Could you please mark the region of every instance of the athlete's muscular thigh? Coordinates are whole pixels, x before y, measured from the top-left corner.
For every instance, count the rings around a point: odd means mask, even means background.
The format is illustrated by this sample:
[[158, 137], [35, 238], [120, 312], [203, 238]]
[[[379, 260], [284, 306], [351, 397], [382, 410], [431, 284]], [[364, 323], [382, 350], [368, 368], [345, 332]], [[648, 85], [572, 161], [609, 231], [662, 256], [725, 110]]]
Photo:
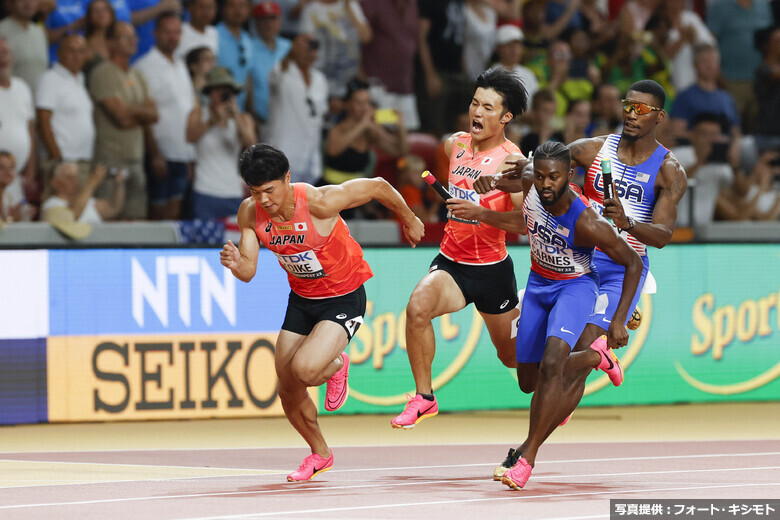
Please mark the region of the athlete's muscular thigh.
[[311, 386], [320, 384], [325, 381], [318, 381], [317, 377], [344, 351], [348, 343], [347, 333], [341, 325], [332, 321], [324, 320], [317, 323], [310, 334], [302, 341], [292, 360], [292, 370], [296, 375], [296, 377]]
[[428, 321], [433, 318], [445, 314], [455, 312], [465, 307], [466, 301], [459, 287], [450, 274], [444, 271], [436, 270], [427, 274], [416, 286], [407, 305], [407, 322], [419, 320]]
[[279, 334], [276, 343], [274, 356], [276, 372], [281, 385], [292, 384], [295, 379], [292, 373], [292, 362], [301, 345], [307, 337], [306, 336], [282, 329]]

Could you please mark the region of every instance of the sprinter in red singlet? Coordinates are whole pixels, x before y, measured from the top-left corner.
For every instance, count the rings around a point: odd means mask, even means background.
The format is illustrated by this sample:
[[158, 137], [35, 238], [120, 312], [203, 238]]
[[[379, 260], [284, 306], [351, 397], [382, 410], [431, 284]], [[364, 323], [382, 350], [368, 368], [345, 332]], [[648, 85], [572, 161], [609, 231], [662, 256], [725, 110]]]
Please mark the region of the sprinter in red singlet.
[[255, 276], [260, 243], [275, 254], [280, 264], [287, 272], [291, 289], [286, 315], [276, 343], [275, 366], [279, 382], [278, 391], [287, 419], [310, 446], [312, 454], [306, 457], [298, 469], [286, 478], [291, 482], [306, 481], [333, 466], [333, 456], [318, 425], [316, 406], [306, 389], [327, 382], [325, 408], [331, 411], [340, 408], [347, 399], [349, 359], [344, 350], [363, 320], [367, 298], [362, 284], [373, 275], [359, 245], [352, 237], [339, 211], [359, 206], [375, 199], [396, 213], [402, 219], [404, 236], [414, 247], [424, 235], [423, 224], [406, 205], [400, 194], [382, 178], [352, 180], [342, 184], [317, 188], [307, 184], [290, 182], [289, 162], [283, 153], [270, 145], [256, 143], [241, 154], [240, 174], [249, 187], [251, 196], [243, 201], [238, 212], [241, 239], [238, 248], [230, 241], [221, 250], [221, 262], [240, 280], [248, 282]]
[[410, 399], [402, 413], [390, 421], [393, 428], [411, 428], [424, 419], [438, 414], [438, 404], [433, 394], [431, 368], [435, 350], [435, 341], [432, 318], [457, 311], [473, 302], [484, 320], [500, 360], [508, 367], [516, 367], [513, 322], [519, 316], [517, 288], [512, 261], [506, 250], [504, 229], [520, 233], [526, 232], [522, 216], [522, 194], [509, 194], [497, 191], [481, 196], [474, 191], [473, 184], [480, 176], [493, 174], [507, 169], [510, 163], [524, 158], [518, 147], [504, 136], [504, 128], [513, 118], [522, 114], [527, 108], [527, 93], [518, 77], [502, 68], [498, 67], [484, 72], [477, 79], [475, 92], [469, 108], [470, 132], [453, 134], [446, 142], [445, 151], [450, 158], [449, 173], [449, 190], [452, 197], [447, 202], [450, 213], [439, 255], [432, 261], [428, 274], [418, 283], [411, 296], [406, 309], [406, 342], [409, 359], [416, 386], [416, 395]]

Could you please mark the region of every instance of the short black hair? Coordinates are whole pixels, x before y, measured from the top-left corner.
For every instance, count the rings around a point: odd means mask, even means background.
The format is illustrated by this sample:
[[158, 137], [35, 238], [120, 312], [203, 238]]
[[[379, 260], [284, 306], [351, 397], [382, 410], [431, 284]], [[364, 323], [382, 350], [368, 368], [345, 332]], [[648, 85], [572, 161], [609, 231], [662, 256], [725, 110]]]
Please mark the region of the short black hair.
[[569, 149], [561, 142], [548, 140], [537, 147], [533, 154], [533, 159], [543, 159], [559, 161], [564, 163], [567, 171], [570, 169], [571, 161], [571, 154]]
[[663, 108], [666, 101], [666, 93], [663, 87], [655, 81], [647, 79], [633, 83], [626, 92], [633, 91], [649, 94], [656, 98], [659, 107]]
[[492, 89], [501, 94], [505, 110], [509, 111], [516, 117], [525, 113], [528, 107], [528, 93], [522, 81], [517, 75], [501, 66], [496, 66], [481, 73], [476, 81], [476, 88]]
[[239, 161], [239, 168], [241, 177], [248, 186], [259, 186], [266, 183], [283, 178], [285, 174], [289, 171], [289, 162], [285, 154], [280, 150], [271, 145], [263, 143], [259, 143], [251, 146], [242, 152]]
[[207, 46], [200, 46], [190, 50], [186, 55], [185, 60], [188, 70], [199, 62], [204, 54], [208, 51], [212, 51], [213, 52], [211, 48]]
[[729, 121], [725, 114], [712, 112], [700, 112], [693, 117], [691, 124], [691, 129], [703, 122], [709, 122], [718, 124], [721, 128], [721, 132], [724, 134], [728, 134], [731, 126]]
[[182, 19], [180, 15], [173, 11], [165, 11], [159, 14], [155, 20], [155, 32], [159, 28], [160, 24], [165, 20], [169, 18], [173, 18], [181, 21]]
[[346, 91], [343, 97], [343, 101], [349, 101], [354, 94], [359, 91], [363, 90], [368, 91], [370, 87], [369, 83], [358, 78], [354, 78], [347, 82], [346, 87]]

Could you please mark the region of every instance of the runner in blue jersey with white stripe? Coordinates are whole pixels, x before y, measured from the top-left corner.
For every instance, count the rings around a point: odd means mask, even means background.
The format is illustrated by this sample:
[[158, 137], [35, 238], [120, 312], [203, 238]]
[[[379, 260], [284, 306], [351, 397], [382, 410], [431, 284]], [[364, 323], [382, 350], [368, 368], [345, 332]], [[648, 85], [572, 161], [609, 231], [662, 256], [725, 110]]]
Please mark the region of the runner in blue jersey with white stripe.
[[[568, 185], [573, 174], [570, 151], [561, 143], [548, 141], [535, 150], [533, 160], [523, 172], [522, 185], [524, 196], [523, 210], [531, 248], [531, 269], [523, 300], [516, 345], [518, 382], [523, 393], [535, 392], [531, 404], [529, 434], [522, 446], [514, 451], [523, 453], [514, 466], [502, 475], [501, 482], [515, 489], [523, 488], [530, 475], [538, 449], [546, 437], [547, 425], [557, 414], [563, 391], [564, 368], [570, 354], [593, 312], [598, 294], [599, 279], [592, 262], [595, 246], [599, 248], [626, 271], [615, 315], [626, 316], [640, 280], [643, 265], [639, 257], [617, 234], [610, 224], [589, 206], [588, 202]], [[615, 320], [607, 332], [609, 344], [613, 346], [628, 341], [625, 321]], [[619, 364], [615, 363], [614, 372], [622, 371]]]
[[[590, 204], [612, 222], [619, 234], [642, 258], [644, 268], [642, 278], [643, 286], [649, 267], [645, 245], [662, 248], [671, 241], [676, 221], [679, 202], [687, 187], [687, 178], [684, 170], [675, 157], [655, 139], [656, 128], [666, 117], [664, 106], [666, 94], [659, 84], [650, 79], [632, 84], [623, 100], [624, 124], [622, 134], [578, 140], [568, 146], [572, 155], [572, 167], [581, 166], [588, 171], [585, 192]], [[581, 400], [587, 376], [592, 369], [610, 369], [615, 360], [605, 352], [600, 338], [617, 320], [624, 324], [629, 318], [615, 309], [622, 284], [624, 269], [598, 250], [594, 256], [594, 264], [600, 278], [598, 312], [585, 328], [566, 364], [563, 400], [558, 406], [558, 416], [547, 421], [547, 437], [562, 422], [566, 421]], [[485, 179], [474, 187], [477, 192], [491, 188], [511, 192], [518, 191], [524, 163], [518, 162], [515, 167], [492, 179]], [[613, 198], [604, 200], [601, 166], [601, 159], [610, 159], [612, 163]], [[495, 475], [512, 466], [521, 454], [510, 451], [509, 457], [496, 470]], [[618, 377], [609, 376], [614, 385], [622, 383], [622, 370]], [[632, 313], [639, 296], [639, 290], [630, 306]], [[608, 347], [617, 348], [627, 345], [625, 340]]]

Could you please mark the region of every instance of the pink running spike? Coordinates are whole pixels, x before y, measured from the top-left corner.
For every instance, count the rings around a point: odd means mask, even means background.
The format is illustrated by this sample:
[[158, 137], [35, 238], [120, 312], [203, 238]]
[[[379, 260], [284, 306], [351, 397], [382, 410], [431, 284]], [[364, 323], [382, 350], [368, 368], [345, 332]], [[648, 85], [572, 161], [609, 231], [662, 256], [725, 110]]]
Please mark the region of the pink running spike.
[[316, 475], [332, 469], [334, 459], [332, 449], [329, 458], [325, 459], [316, 453], [308, 456], [304, 460], [297, 470], [287, 476], [288, 482], [302, 482], [310, 480]]
[[342, 351], [341, 355], [343, 362], [343, 367], [332, 376], [327, 382], [327, 386], [325, 404], [326, 411], [334, 411], [343, 406], [347, 399], [349, 393], [348, 380], [350, 360], [346, 353]]
[[620, 362], [612, 350], [608, 347], [606, 336], [601, 336], [593, 342], [590, 348], [598, 352], [601, 356], [601, 363], [595, 368], [602, 370], [608, 375], [614, 386], [620, 386], [624, 379], [624, 374], [622, 366]]
[[417, 394], [409, 399], [402, 413], [396, 417], [391, 422], [392, 428], [402, 428], [407, 429], [412, 428], [418, 423], [424, 419], [438, 415], [438, 405], [435, 396], [433, 401], [428, 401], [421, 395]]
[[514, 466], [503, 475], [502, 479], [502, 483], [516, 490], [519, 490], [525, 486], [531, 474], [533, 468], [526, 460], [525, 458], [520, 458], [515, 466]]

